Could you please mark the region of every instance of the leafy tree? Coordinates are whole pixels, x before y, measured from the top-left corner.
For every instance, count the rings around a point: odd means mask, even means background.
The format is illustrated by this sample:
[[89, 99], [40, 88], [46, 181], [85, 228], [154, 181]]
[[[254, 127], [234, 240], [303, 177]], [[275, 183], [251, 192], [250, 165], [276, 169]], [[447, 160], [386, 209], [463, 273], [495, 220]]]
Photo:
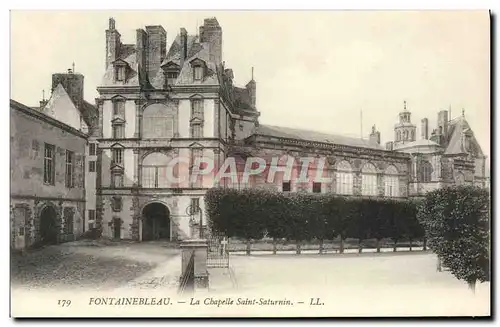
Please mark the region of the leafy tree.
[[288, 217], [285, 215], [285, 211], [281, 210], [286, 206], [286, 200], [282, 193], [274, 192], [269, 192], [265, 195], [267, 196], [266, 207], [267, 211], [263, 218], [267, 235], [273, 238], [273, 253], [276, 254], [277, 250], [277, 239], [281, 239], [287, 237], [287, 221]]
[[419, 206], [418, 219], [424, 228], [429, 247], [433, 250], [451, 272], [457, 279], [466, 281], [474, 291], [476, 283], [490, 280], [490, 270], [489, 266], [490, 256], [490, 228], [489, 224], [490, 210], [490, 191], [471, 186], [461, 186], [441, 189], [427, 193], [425, 197]]

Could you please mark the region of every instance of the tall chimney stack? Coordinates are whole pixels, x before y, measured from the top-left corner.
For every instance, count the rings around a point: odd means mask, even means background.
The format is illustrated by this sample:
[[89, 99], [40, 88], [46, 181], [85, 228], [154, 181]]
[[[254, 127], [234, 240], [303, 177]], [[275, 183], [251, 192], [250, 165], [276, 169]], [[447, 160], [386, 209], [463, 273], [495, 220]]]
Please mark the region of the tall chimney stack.
[[428, 120], [427, 118], [423, 118], [421, 121], [421, 129], [422, 139], [429, 139], [428, 130]]
[[187, 32], [185, 28], [181, 28], [180, 31], [180, 44], [181, 48], [180, 59], [180, 63], [181, 69], [182, 69], [184, 62], [187, 57]]
[[115, 21], [112, 17], [109, 20], [109, 27], [106, 31], [106, 70], [112, 62], [116, 60], [118, 55], [121, 43], [120, 39], [121, 37], [120, 33], [116, 30], [115, 25]]
[[146, 31], [148, 35], [147, 54], [147, 73], [151, 81], [155, 77], [162, 63], [166, 56], [166, 42], [167, 34], [164, 28], [160, 25], [156, 25], [154, 26], [146, 26]]

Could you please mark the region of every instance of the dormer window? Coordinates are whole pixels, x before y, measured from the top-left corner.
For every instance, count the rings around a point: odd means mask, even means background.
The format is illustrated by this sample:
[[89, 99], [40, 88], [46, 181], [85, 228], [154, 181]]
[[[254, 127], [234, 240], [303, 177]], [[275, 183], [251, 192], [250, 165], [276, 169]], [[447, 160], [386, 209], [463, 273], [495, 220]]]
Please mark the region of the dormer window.
[[195, 66], [194, 69], [194, 80], [197, 81], [201, 81], [203, 79], [204, 75], [204, 68], [201, 66]]
[[206, 63], [202, 60], [198, 58], [194, 58], [190, 63], [193, 71], [193, 80], [196, 81], [201, 81], [205, 78], [206, 70]]
[[114, 62], [114, 73], [115, 81], [120, 82], [124, 82], [126, 81], [126, 77], [127, 69], [128, 64], [124, 61], [120, 59]]
[[166, 86], [172, 86], [175, 82], [179, 75], [180, 69], [181, 67], [177, 64], [171, 61], [169, 61], [161, 67], [163, 71], [165, 79]]
[[125, 81], [125, 68], [124, 66], [120, 66], [116, 68], [116, 80], [119, 81]]
[[178, 72], [176, 71], [167, 71], [166, 74], [167, 81], [167, 85], [173, 85], [175, 82], [178, 76]]

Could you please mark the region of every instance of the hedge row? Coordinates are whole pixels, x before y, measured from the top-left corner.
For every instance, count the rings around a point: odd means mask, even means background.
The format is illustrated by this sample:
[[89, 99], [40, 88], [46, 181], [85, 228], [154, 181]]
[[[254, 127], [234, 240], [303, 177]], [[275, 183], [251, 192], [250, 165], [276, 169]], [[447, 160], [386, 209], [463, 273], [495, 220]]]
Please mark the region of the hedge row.
[[436, 253], [441, 260], [443, 265], [447, 267], [456, 278], [467, 282], [473, 290], [477, 281], [482, 282], [490, 280], [490, 204], [491, 198], [488, 190], [470, 186], [459, 186], [461, 187], [439, 189], [426, 194], [419, 207], [418, 218], [425, 230], [430, 248]]
[[265, 236], [277, 239], [284, 239], [298, 243], [314, 239], [323, 240], [354, 238], [359, 240], [361, 249], [361, 241], [367, 239], [380, 239], [389, 238], [396, 242], [403, 239], [423, 239], [424, 231], [416, 219], [417, 202], [409, 200], [372, 199], [358, 198], [349, 198], [327, 194], [293, 193], [284, 193], [261, 189], [246, 189], [242, 190], [215, 188], [208, 191], [205, 196], [205, 202], [209, 225], [211, 230], [216, 233], [221, 233], [229, 237], [235, 237], [251, 240], [259, 240]]

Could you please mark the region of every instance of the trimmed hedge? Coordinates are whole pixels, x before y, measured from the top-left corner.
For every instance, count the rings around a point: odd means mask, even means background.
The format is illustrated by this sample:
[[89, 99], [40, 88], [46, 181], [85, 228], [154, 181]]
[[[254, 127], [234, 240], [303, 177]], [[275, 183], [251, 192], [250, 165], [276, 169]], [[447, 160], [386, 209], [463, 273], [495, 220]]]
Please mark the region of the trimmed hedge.
[[276, 239], [284, 239], [298, 243], [297, 252], [300, 253], [300, 242], [315, 240], [332, 240], [340, 236], [341, 242], [341, 253], [343, 249], [342, 241], [349, 237], [359, 239], [360, 252], [362, 241], [366, 239], [377, 239], [390, 238], [396, 241], [404, 239], [418, 239], [424, 237], [424, 232], [416, 217], [417, 201], [378, 199], [350, 198], [325, 194], [297, 193], [284, 193], [263, 189], [245, 189], [241, 190], [218, 188], [208, 190], [205, 196], [205, 203], [210, 229], [214, 232], [223, 234], [229, 237], [235, 237], [249, 240], [258, 240], [266, 236]]
[[425, 229], [429, 246], [438, 256], [445, 267], [449, 268], [452, 274], [458, 279], [466, 281], [473, 290], [477, 281], [482, 282], [490, 280], [489, 257], [490, 259], [490, 195], [488, 190], [472, 186], [461, 186], [457, 187], [440, 189], [427, 193], [418, 210], [418, 218]]

